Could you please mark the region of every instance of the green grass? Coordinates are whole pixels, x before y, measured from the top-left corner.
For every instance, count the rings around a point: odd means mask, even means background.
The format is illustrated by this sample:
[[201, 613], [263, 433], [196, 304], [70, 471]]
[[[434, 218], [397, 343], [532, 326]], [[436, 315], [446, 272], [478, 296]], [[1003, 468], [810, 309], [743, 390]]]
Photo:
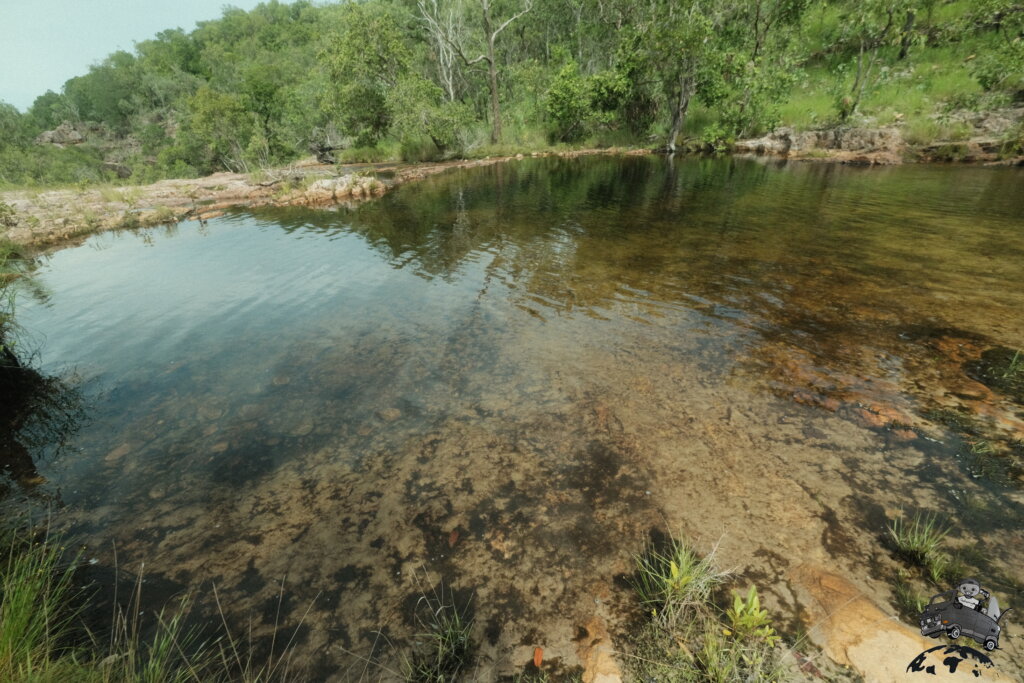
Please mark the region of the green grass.
[[761, 607], [756, 588], [752, 587], [745, 593], [734, 593], [731, 605], [723, 611], [711, 599], [715, 589], [729, 576], [715, 566], [713, 553], [704, 558], [680, 540], [672, 537], [664, 547], [657, 549], [650, 547], [634, 557], [635, 571], [632, 583], [641, 604], [650, 617], [631, 639], [631, 650], [626, 656], [632, 680], [683, 681], [781, 681], [791, 676], [781, 663], [783, 652], [767, 611]]
[[2, 600], [0, 604], [0, 681], [30, 680], [37, 677], [44, 678], [54, 660], [65, 654], [65, 640], [75, 616], [74, 610], [68, 607], [74, 592], [72, 579], [76, 560], [65, 561], [65, 549], [47, 534], [38, 539], [27, 533], [7, 532], [0, 581]]
[[0, 565], [2, 593], [0, 604], [0, 680], [13, 683], [36, 681], [115, 681], [129, 683], [183, 683], [194, 680], [212, 680], [214, 676], [208, 669], [212, 660], [182, 627], [182, 617], [187, 609], [187, 598], [173, 617], [162, 611], [157, 615], [158, 625], [154, 638], [144, 642], [140, 636], [141, 575], [136, 586], [137, 592], [124, 610], [115, 615], [110, 640], [105, 646], [95, 642], [92, 648], [81, 645], [84, 630], [77, 625], [78, 609], [83, 596], [74, 579], [80, 555], [69, 553], [59, 538], [47, 531], [18, 530], [6, 532], [8, 538], [4, 547], [5, 561]]
[[[169, 683], [208, 682], [232, 680], [247, 683], [299, 680], [288, 671], [292, 640], [287, 641], [282, 654], [261, 659], [252, 656], [253, 643], [244, 644], [232, 637], [220, 609], [224, 632], [217, 640], [203, 640], [198, 631], [184, 626], [193, 603], [189, 594], [154, 614], [143, 608], [141, 570], [126, 605], [113, 613], [109, 636], [102, 640], [85, 629], [78, 617], [88, 599], [74, 579], [81, 556], [68, 551], [59, 536], [53, 535], [44, 527], [41, 531], [26, 526], [4, 529], [0, 556], [0, 681], [7, 683]], [[156, 619], [154, 624], [144, 625], [143, 618]]]
[[898, 553], [907, 560], [921, 569], [925, 577], [937, 586], [942, 587], [948, 582], [956, 579], [965, 573], [965, 566], [959, 557], [945, 551], [943, 546], [951, 527], [940, 519], [938, 515], [933, 513], [925, 514], [918, 512], [909, 520], [902, 516], [890, 522], [888, 529], [890, 537]]
[[688, 608], [705, 604], [715, 588], [726, 580], [728, 573], [717, 570], [714, 563], [714, 552], [703, 558], [693, 549], [676, 538], [670, 538], [665, 548], [658, 548], [651, 544], [633, 560], [636, 568], [632, 584], [641, 602], [659, 622], [669, 627], [681, 619]]
[[1008, 379], [1015, 378], [1024, 374], [1024, 358], [1021, 357], [1022, 350], [1017, 350], [1001, 376], [1004, 379]]
[[955, 142], [964, 141], [970, 138], [972, 131], [971, 127], [966, 124], [958, 122], [944, 122], [940, 120], [931, 118], [915, 118], [904, 127], [903, 134], [904, 139], [910, 144], [917, 145], [926, 145], [938, 142]]
[[154, 211], [151, 217], [151, 220], [162, 224], [172, 223], [177, 222], [177, 214], [174, 209], [164, 205], [159, 205]]
[[922, 567], [927, 567], [940, 552], [943, 542], [949, 531], [950, 527], [941, 521], [937, 514], [924, 514], [917, 512], [909, 522], [904, 516], [898, 517], [889, 524], [889, 534], [895, 545], [898, 552], [909, 560]]
[[928, 597], [916, 589], [912, 583], [910, 577], [906, 571], [901, 569], [897, 572], [897, 577], [894, 583], [894, 590], [897, 607], [903, 615], [915, 621], [920, 613], [928, 603]]
[[441, 683], [457, 680], [471, 663], [476, 647], [471, 637], [472, 621], [465, 610], [460, 611], [452, 601], [448, 602], [436, 596], [432, 600], [423, 595], [418, 606], [425, 615], [420, 617], [421, 632], [415, 636], [416, 646], [412, 655], [405, 663], [404, 674], [407, 681], [418, 683]]

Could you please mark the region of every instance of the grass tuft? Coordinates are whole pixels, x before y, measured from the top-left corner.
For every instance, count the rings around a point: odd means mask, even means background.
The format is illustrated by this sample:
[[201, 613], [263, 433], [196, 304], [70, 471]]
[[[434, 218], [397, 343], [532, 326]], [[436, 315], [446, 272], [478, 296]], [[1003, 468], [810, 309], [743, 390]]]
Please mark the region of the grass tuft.
[[28, 680], [47, 671], [52, 660], [63, 652], [66, 638], [76, 613], [67, 607], [74, 591], [72, 581], [77, 559], [64, 562], [65, 549], [47, 531], [39, 539], [28, 532], [7, 531], [0, 585], [2, 600], [0, 604], [0, 681]]
[[907, 571], [900, 569], [894, 583], [894, 590], [897, 608], [906, 616], [915, 620], [928, 603], [928, 597], [921, 593], [913, 585]]
[[940, 521], [938, 514], [924, 514], [917, 512], [909, 522], [902, 516], [898, 517], [889, 524], [889, 533], [899, 553], [919, 566], [927, 567], [940, 552], [941, 546], [951, 527]]
[[229, 633], [215, 640], [203, 640], [198, 630], [184, 625], [193, 603], [189, 595], [155, 613], [142, 609], [142, 571], [136, 578], [131, 595], [124, 606], [115, 609], [108, 637], [102, 642], [80, 624], [78, 606], [87, 602], [75, 580], [80, 555], [70, 555], [58, 536], [30, 529], [5, 528], [0, 546], [0, 680], [5, 683], [74, 682], [94, 683], [179, 683], [234, 680], [248, 683], [295, 680], [287, 671], [294, 634], [279, 656], [258, 661], [252, 654], [254, 644], [245, 649]]
[[1017, 377], [1024, 374], [1024, 358], [1021, 358], [1022, 351], [1018, 349], [1008, 364], [1001, 376], [1004, 379], [1009, 379]]
[[453, 602], [447, 602], [435, 595], [434, 600], [421, 595], [417, 609], [427, 615], [420, 618], [421, 632], [416, 635], [417, 646], [412, 658], [406, 662], [405, 680], [418, 683], [441, 683], [457, 680], [462, 672], [466, 670], [471, 662], [475, 646], [471, 637], [472, 619], [468, 617], [467, 610], [460, 611]]
[[667, 626], [671, 626], [681, 618], [688, 607], [702, 605], [707, 602], [713, 590], [728, 578], [728, 573], [716, 570], [714, 563], [714, 551], [703, 559], [691, 548], [677, 538], [670, 538], [666, 548], [658, 549], [652, 544], [634, 558], [636, 569], [632, 582], [642, 604], [651, 611], [653, 616]]

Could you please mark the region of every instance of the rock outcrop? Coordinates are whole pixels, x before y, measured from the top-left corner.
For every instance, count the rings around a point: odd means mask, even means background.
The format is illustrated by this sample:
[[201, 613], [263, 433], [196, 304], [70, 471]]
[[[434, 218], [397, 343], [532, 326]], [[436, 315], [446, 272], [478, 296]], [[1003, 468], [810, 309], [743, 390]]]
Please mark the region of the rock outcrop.
[[784, 126], [761, 138], [737, 141], [734, 146], [735, 152], [765, 155], [812, 157], [819, 152], [824, 152], [824, 156], [831, 159], [855, 163], [899, 163], [906, 146], [899, 129], [895, 127], [871, 128], [845, 127], [798, 132]]
[[[788, 577], [805, 610], [804, 617], [811, 626], [809, 633], [810, 640], [821, 646], [826, 654], [837, 663], [850, 667], [866, 681], [894, 681], [907, 680], [907, 666], [924, 652], [940, 643], [923, 637], [914, 629], [900, 622], [892, 615], [885, 613], [856, 586], [848, 580], [817, 566], [806, 564], [795, 568]], [[1010, 681], [1011, 677], [994, 670], [987, 670], [984, 676], [985, 680]], [[966, 670], [962, 672], [964, 679], [970, 679], [971, 675]]]
[[85, 136], [80, 132], [69, 122], [65, 121], [56, 128], [52, 130], [41, 133], [36, 139], [36, 144], [49, 144], [61, 147], [80, 144], [85, 141]]
[[298, 190], [289, 195], [284, 199], [284, 203], [290, 204], [323, 205], [355, 198], [363, 198], [383, 194], [387, 189], [386, 185], [376, 178], [355, 174], [348, 174], [343, 176], [316, 180], [304, 190]]

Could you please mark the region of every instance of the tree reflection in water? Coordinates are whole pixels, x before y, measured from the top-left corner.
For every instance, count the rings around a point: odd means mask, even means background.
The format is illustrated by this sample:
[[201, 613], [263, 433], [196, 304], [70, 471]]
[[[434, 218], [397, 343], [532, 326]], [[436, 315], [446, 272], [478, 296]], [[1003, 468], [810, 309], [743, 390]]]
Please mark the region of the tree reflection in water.
[[0, 339], [0, 496], [9, 492], [12, 482], [29, 491], [46, 480], [37, 471], [37, 462], [44, 457], [52, 457], [58, 454], [83, 422], [85, 411], [85, 402], [73, 376], [69, 377], [44, 374], [18, 357], [9, 344]]

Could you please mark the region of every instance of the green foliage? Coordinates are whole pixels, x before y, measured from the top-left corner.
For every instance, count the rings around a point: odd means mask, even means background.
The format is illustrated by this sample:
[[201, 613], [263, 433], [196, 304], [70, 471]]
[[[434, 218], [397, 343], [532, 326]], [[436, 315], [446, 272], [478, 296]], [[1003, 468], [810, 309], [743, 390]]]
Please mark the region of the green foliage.
[[[572, 142], [580, 140], [586, 133], [586, 122], [591, 113], [591, 89], [580, 73], [578, 65], [573, 61], [568, 61], [557, 73], [551, 83], [546, 96], [546, 112], [552, 125], [552, 138], [557, 141]], [[613, 93], [608, 92], [606, 97]]]
[[1002, 89], [1016, 90], [1024, 86], [1024, 17], [1022, 17], [1022, 7], [1017, 0], [978, 0], [973, 11], [968, 18], [969, 23], [979, 24], [998, 35], [999, 39], [994, 46], [974, 59], [971, 71], [982, 87], [987, 91]]
[[386, 104], [391, 113], [391, 130], [404, 146], [412, 144], [424, 136], [428, 137], [442, 156], [451, 151], [460, 152], [462, 147], [460, 133], [472, 120], [472, 114], [466, 105], [456, 101], [445, 101], [442, 89], [425, 78], [411, 74], [402, 76], [386, 95]]
[[61, 149], [51, 146], [33, 146], [23, 147], [13, 146], [5, 150], [0, 150], [0, 186], [49, 185], [70, 184], [82, 182], [89, 184], [114, 180], [114, 173], [103, 165], [103, 157], [101, 149], [88, 145], [76, 145]]
[[100, 642], [79, 623], [79, 610], [90, 598], [76, 583], [76, 572], [80, 564], [80, 554], [71, 553], [49, 530], [6, 527], [0, 530], [0, 680], [12, 683], [32, 683], [44, 681], [77, 681], [103, 683], [184, 683], [188, 681], [242, 680], [251, 683], [292, 679], [285, 674], [292, 642], [285, 643], [284, 653], [264, 659], [253, 656], [253, 643], [238, 642], [225, 627], [224, 636], [214, 641], [203, 640], [198, 631], [185, 625], [193, 603], [187, 594], [175, 604], [154, 612], [143, 610], [142, 591], [144, 576], [140, 573], [126, 605], [116, 605], [106, 642]]
[[12, 206], [4, 202], [0, 201], [0, 226], [5, 227], [12, 227], [16, 226], [18, 222], [15, 210]]
[[718, 571], [714, 565], [713, 554], [701, 559], [696, 551], [677, 539], [671, 538], [665, 548], [660, 549], [651, 544], [639, 555], [634, 556], [636, 570], [632, 580], [632, 584], [642, 603], [658, 621], [667, 625], [678, 622], [689, 607], [706, 602], [714, 589], [726, 579], [727, 573]]
[[964, 141], [970, 137], [970, 129], [966, 124], [945, 122], [939, 119], [927, 118], [915, 118], [905, 126], [903, 133], [904, 138], [909, 144], [922, 145], [930, 144], [938, 141]]
[[405, 679], [413, 683], [444, 683], [457, 680], [470, 664], [475, 648], [471, 635], [472, 621], [452, 603], [421, 598], [421, 606], [425, 608], [427, 616], [421, 620], [422, 631], [416, 635], [417, 646], [411, 659], [405, 663]]
[[253, 133], [253, 118], [246, 108], [243, 98], [237, 94], [219, 92], [205, 85], [189, 98], [183, 128], [184, 135], [178, 136], [185, 142], [181, 150], [182, 160], [202, 171], [211, 171], [219, 167], [239, 171], [245, 166], [244, 154]]
[[672, 538], [666, 550], [654, 552], [649, 548], [635, 558], [634, 586], [644, 608], [651, 610], [651, 619], [634, 634], [628, 659], [633, 680], [708, 681], [764, 680], [778, 681], [787, 679], [788, 675], [781, 662], [780, 638], [776, 633], [754, 587], [744, 595], [736, 593], [731, 606], [722, 612], [712, 600], [713, 589], [724, 581], [726, 574], [715, 567], [712, 554], [703, 559], [681, 541]]
[[908, 573], [902, 569], [897, 572], [897, 577], [894, 583], [894, 592], [898, 609], [909, 618], [916, 619], [920, 613], [928, 603], [928, 597], [915, 588]]
[[[937, 115], [962, 107], [981, 112], [1011, 104], [1024, 92], [1024, 16], [1018, 0], [864, 0], [689, 0], [618, 3], [534, 1], [529, 12], [517, 18], [493, 45], [506, 148], [524, 152], [557, 144], [650, 144], [652, 132], [669, 143], [684, 135], [723, 150], [737, 138], [758, 135], [782, 123], [802, 128], [830, 125], [861, 115], [872, 120], [867, 125], [905, 124], [911, 141], [957, 140], [970, 134], [968, 127], [942, 123]], [[357, 3], [267, 2], [248, 12], [228, 7], [220, 19], [201, 23], [192, 32], [173, 28], [137, 44], [133, 52], [118, 51], [66, 83], [60, 92], [44, 92], [24, 114], [0, 102], [0, 186], [98, 183], [114, 179], [109, 161], [132, 170], [131, 182], [150, 182], [166, 176], [191, 177], [219, 170], [249, 170], [288, 162], [309, 153], [311, 142], [335, 148], [336, 157], [431, 158], [490, 153], [503, 148], [485, 146], [495, 112], [490, 101], [489, 52], [479, 5], [439, 0], [432, 17], [440, 22], [433, 31], [416, 3], [370, 0]], [[39, 134], [67, 122], [86, 137], [85, 143], [60, 148], [34, 143]], [[1023, 125], [1005, 134], [1003, 153], [1011, 156], [1024, 149]], [[494, 8], [492, 31], [512, 14], [514, 4]]]
[[[1001, 376], [1004, 379], [1009, 379], [1018, 377], [1024, 373], [1024, 359], [1021, 358], [1022, 351], [1018, 349], [1014, 354]], [[2, 207], [0, 207], [0, 222], [2, 222]]]
[[944, 551], [943, 546], [950, 529], [948, 525], [941, 522], [937, 514], [924, 514], [917, 512], [909, 522], [902, 516], [892, 521], [889, 526], [889, 534], [899, 554], [922, 569], [925, 575], [933, 584], [940, 586], [962, 574], [964, 570], [962, 562], [956, 557]]
[[50, 660], [62, 652], [64, 639], [75, 616], [74, 610], [68, 607], [74, 592], [72, 581], [77, 559], [65, 562], [65, 550], [56, 540], [47, 535], [38, 538], [23, 532], [5, 530], [6, 538], [0, 554], [0, 680], [9, 681], [25, 680], [46, 670]]
[[780, 639], [772, 627], [767, 610], [761, 609], [756, 587], [752, 585], [745, 597], [738, 592], [734, 592], [734, 598], [732, 606], [726, 611], [726, 619], [731, 632], [725, 635], [732, 635], [740, 639], [762, 639], [770, 646], [774, 646]]
[[330, 84], [320, 103], [324, 111], [338, 117], [344, 132], [354, 138], [357, 145], [373, 145], [383, 137], [391, 123], [392, 111], [388, 106], [387, 91], [396, 86], [401, 76], [408, 71], [412, 57], [397, 21], [384, 2], [346, 5], [339, 29], [329, 37], [326, 46], [319, 55], [319, 60], [330, 76]]

